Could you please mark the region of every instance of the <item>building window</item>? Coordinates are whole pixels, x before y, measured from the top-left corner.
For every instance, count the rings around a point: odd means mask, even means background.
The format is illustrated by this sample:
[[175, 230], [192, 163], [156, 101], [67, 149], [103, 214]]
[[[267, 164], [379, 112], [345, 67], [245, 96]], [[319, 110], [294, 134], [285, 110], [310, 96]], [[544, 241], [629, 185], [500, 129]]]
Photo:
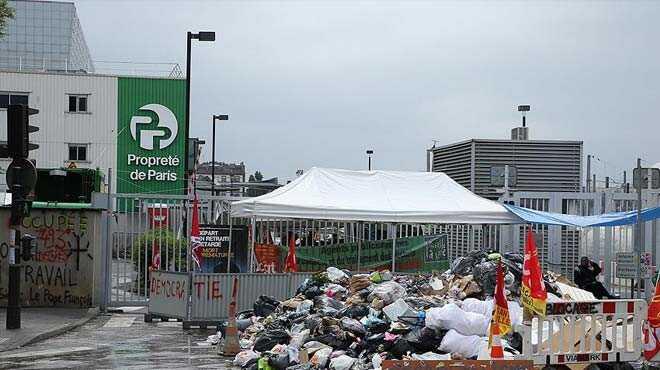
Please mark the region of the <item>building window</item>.
[[4, 109], [8, 108], [8, 105], [13, 104], [19, 104], [28, 105], [28, 95], [23, 93], [0, 93], [0, 109]]
[[83, 144], [69, 144], [69, 160], [72, 161], [87, 161], [87, 145]]
[[68, 112], [88, 112], [88, 95], [69, 95]]

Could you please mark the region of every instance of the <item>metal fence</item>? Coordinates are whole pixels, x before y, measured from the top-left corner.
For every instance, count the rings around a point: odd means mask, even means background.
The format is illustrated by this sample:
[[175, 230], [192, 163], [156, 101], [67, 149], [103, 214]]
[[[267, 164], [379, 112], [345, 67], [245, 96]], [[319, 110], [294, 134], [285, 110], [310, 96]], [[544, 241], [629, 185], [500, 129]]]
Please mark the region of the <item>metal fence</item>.
[[[106, 289], [109, 305], [143, 305], [147, 303], [149, 290], [148, 279], [150, 270], [159, 262], [161, 271], [184, 272], [191, 271], [191, 260], [189, 251], [189, 231], [192, 212], [192, 202], [182, 195], [108, 194], [104, 194], [107, 198], [104, 205], [109, 210], [110, 215], [105, 248], [112, 252], [107, 254], [107, 270], [109, 283]], [[229, 218], [230, 198], [206, 196], [199, 199], [199, 209], [200, 223], [226, 225], [231, 222], [244, 224], [247, 220]]]

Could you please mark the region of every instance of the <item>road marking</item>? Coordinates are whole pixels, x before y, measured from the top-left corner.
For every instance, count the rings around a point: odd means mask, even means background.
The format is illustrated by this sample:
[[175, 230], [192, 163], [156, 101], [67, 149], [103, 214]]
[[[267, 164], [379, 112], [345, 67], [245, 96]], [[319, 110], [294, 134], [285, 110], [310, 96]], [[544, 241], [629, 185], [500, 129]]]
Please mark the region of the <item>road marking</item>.
[[136, 317], [134, 316], [114, 316], [102, 327], [105, 328], [127, 328], [131, 326], [136, 319]]
[[171, 321], [169, 322], [157, 322], [156, 325], [160, 327], [178, 327], [182, 326], [182, 324], [181, 322]]
[[93, 351], [94, 349], [90, 347], [72, 347], [74, 348], [58, 349], [54, 349], [38, 351], [32, 351], [17, 353], [2, 355], [0, 355], [0, 359], [17, 359], [29, 357], [29, 358], [48, 357], [52, 357], [74, 353], [77, 353]]

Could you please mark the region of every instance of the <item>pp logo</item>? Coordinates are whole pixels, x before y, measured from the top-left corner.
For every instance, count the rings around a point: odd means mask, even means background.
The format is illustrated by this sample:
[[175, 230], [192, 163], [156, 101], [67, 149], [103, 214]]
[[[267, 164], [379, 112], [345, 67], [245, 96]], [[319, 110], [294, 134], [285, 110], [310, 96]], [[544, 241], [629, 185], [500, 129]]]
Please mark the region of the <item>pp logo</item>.
[[[157, 117], [157, 125], [153, 128], [140, 128], [139, 146], [144, 149], [149, 150], [154, 150], [156, 138], [159, 138], [158, 145], [159, 149], [164, 149], [173, 143], [176, 138], [178, 131], [178, 123], [174, 115], [171, 110], [164, 106], [159, 104], [147, 104], [138, 109], [145, 110], [153, 112]], [[146, 116], [135, 115], [131, 118], [130, 125], [130, 131], [134, 140], [138, 141], [138, 125], [143, 126], [147, 126], [153, 123], [152, 117]]]

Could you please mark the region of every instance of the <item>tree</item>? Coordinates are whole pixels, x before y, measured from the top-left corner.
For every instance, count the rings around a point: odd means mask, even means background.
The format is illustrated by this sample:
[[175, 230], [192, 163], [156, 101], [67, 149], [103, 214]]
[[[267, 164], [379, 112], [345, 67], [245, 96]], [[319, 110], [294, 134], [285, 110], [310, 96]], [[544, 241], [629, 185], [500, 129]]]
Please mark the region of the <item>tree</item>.
[[13, 8], [9, 7], [7, 0], [0, 0], [0, 39], [5, 35], [5, 30], [6, 24], [8, 19], [13, 19], [15, 12]]
[[257, 182], [261, 182], [263, 180], [263, 176], [260, 171], [256, 171], [254, 175], [254, 177]]

